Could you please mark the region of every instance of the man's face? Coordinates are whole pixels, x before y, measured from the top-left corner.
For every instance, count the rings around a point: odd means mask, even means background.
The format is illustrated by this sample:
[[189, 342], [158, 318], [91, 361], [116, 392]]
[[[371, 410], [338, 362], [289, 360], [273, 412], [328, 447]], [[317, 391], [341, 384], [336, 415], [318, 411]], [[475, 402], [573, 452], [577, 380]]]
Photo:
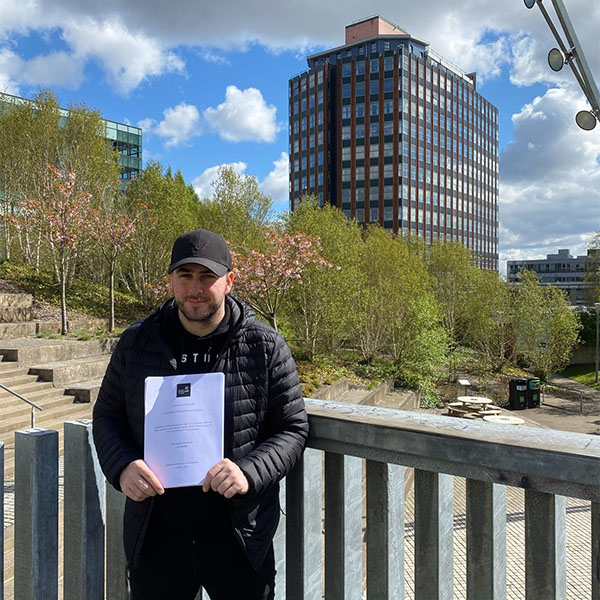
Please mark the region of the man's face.
[[181, 266], [170, 274], [170, 278], [173, 295], [180, 312], [188, 321], [210, 323], [212, 319], [218, 324], [224, 315], [224, 298], [231, 290], [234, 276], [232, 272], [220, 277], [204, 266], [190, 263]]

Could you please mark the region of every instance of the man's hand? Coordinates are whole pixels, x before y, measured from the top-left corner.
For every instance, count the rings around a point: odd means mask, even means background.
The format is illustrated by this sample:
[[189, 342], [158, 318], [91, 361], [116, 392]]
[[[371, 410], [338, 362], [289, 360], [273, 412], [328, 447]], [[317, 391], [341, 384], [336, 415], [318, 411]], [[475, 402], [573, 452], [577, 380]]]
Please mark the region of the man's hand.
[[143, 501], [149, 497], [164, 493], [164, 488], [156, 476], [150, 469], [143, 460], [139, 459], [130, 463], [122, 472], [120, 478], [120, 482], [121, 490], [130, 498], [135, 501]]
[[213, 466], [207, 473], [202, 488], [205, 493], [211, 489], [227, 498], [230, 498], [237, 494], [246, 494], [249, 489], [249, 484], [247, 478], [238, 466], [230, 460], [225, 458]]

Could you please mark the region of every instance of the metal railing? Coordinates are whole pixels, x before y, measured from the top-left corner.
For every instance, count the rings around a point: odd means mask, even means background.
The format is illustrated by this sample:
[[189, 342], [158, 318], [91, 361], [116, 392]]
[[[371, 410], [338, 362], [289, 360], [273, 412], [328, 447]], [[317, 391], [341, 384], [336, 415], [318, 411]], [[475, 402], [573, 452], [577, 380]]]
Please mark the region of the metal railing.
[[[401, 600], [408, 597], [423, 600], [465, 598], [505, 600], [508, 590], [527, 600], [566, 599], [566, 496], [586, 500], [590, 522], [587, 543], [577, 544], [580, 552], [587, 552], [588, 575], [577, 573], [575, 585], [586, 585], [580, 596], [600, 600], [600, 438], [541, 428], [507, 426], [440, 416], [308, 399], [310, 438], [302, 460], [282, 484], [283, 515], [275, 540], [277, 569], [276, 600], [361, 600]], [[123, 495], [106, 486], [95, 457], [89, 420], [65, 424], [64, 479], [64, 574], [64, 598], [126, 599], [127, 595], [121, 536]], [[58, 432], [37, 429], [16, 433], [14, 561], [14, 597], [54, 600], [58, 597], [57, 569], [58, 497]], [[453, 588], [455, 519], [453, 512], [454, 475], [466, 479], [466, 561], [465, 591]], [[507, 488], [523, 489], [524, 549], [513, 547], [507, 534]], [[405, 469], [414, 468], [414, 518], [405, 523]], [[514, 573], [507, 569], [507, 555], [517, 552], [524, 571], [524, 583], [513, 581]], [[405, 551], [414, 541], [414, 576], [405, 572]], [[407, 579], [415, 592], [405, 589]], [[367, 560], [363, 571], [363, 549]]]
[[2, 384], [0, 384], [0, 388], [6, 391], [16, 397], [20, 400], [27, 403], [31, 406], [31, 427], [35, 429], [35, 410], [43, 411], [43, 408], [31, 401], [21, 395], [13, 390]]

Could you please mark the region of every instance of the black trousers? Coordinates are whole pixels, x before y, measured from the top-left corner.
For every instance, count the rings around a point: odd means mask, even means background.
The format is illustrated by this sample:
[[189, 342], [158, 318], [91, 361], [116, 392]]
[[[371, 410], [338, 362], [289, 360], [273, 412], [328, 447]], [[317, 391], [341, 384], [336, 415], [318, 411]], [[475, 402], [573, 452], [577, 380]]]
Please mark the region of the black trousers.
[[138, 564], [130, 569], [131, 600], [194, 600], [201, 586], [207, 592], [211, 600], [273, 600], [275, 573], [273, 549], [272, 544], [261, 568], [257, 571], [252, 567], [232, 532], [227, 532], [210, 540], [202, 540], [187, 536], [150, 535], [145, 539]]

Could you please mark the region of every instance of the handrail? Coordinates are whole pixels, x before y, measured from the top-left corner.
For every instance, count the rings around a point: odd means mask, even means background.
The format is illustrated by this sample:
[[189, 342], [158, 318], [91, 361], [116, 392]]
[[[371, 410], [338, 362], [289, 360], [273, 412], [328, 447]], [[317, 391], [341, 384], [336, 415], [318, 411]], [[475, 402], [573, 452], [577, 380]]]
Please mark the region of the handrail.
[[31, 427], [34, 428], [35, 426], [35, 409], [42, 411], [44, 409], [31, 401], [4, 385], [0, 383], [0, 388], [8, 392], [28, 404], [32, 407], [31, 420]]
[[474, 479], [599, 502], [600, 498], [600, 440], [598, 436], [522, 426], [517, 427], [415, 412], [400, 411], [382, 408], [306, 399], [306, 405], [310, 423], [309, 447], [331, 452], [392, 463]]

